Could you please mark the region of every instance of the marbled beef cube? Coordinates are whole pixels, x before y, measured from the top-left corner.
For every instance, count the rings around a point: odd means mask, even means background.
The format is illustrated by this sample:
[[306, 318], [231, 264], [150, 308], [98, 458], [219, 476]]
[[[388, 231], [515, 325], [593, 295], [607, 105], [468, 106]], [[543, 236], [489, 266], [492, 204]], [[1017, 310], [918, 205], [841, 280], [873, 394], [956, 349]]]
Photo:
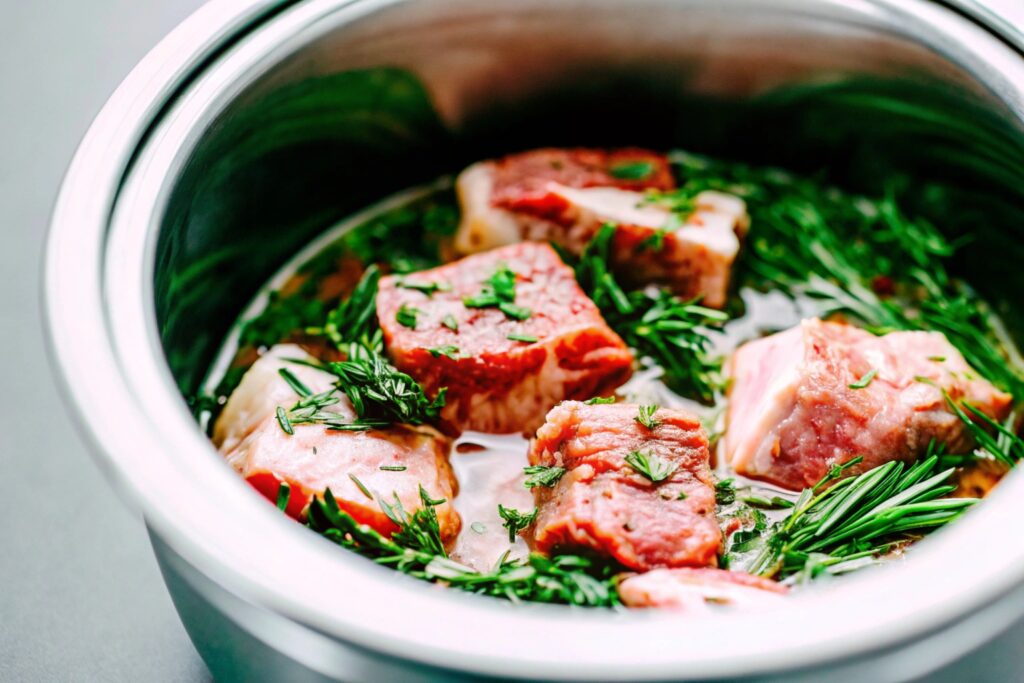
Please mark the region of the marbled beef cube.
[[724, 606], [749, 609], [776, 605], [788, 591], [786, 587], [774, 581], [740, 572], [708, 568], [683, 568], [679, 569], [659, 569], [626, 578], [619, 586], [619, 595], [626, 606], [634, 608], [661, 608], [694, 613], [707, 612]]
[[552, 487], [538, 486], [533, 489], [538, 510], [535, 522], [526, 533], [528, 541], [541, 553], [591, 553], [609, 557], [632, 569], [715, 565], [723, 538], [715, 517], [715, 492], [709, 464], [708, 439], [697, 417], [677, 409], [658, 409], [646, 426], [638, 420], [641, 408], [634, 404], [594, 404], [567, 401], [553, 409], [531, 445], [530, 460], [533, 465], [564, 468], [564, 474]]
[[692, 212], [682, 221], [664, 206], [650, 201], [645, 191], [674, 189], [674, 182], [665, 156], [644, 150], [542, 149], [475, 164], [461, 173], [456, 183], [463, 215], [455, 246], [465, 254], [525, 240], [551, 241], [577, 256], [605, 223], [618, 226], [613, 245], [613, 266], [625, 282], [635, 285], [655, 283], [666, 286], [685, 299], [700, 297], [705, 305], [719, 307], [725, 304], [732, 265], [749, 222], [742, 199], [712, 190], [695, 195]]
[[[287, 483], [291, 490], [287, 513], [296, 519], [304, 519], [309, 502], [329, 488], [343, 511], [387, 536], [396, 530], [395, 525], [379, 508], [378, 496], [391, 503], [395, 495], [409, 514], [423, 506], [418, 489], [422, 485], [432, 498], [448, 501], [436, 507], [442, 539], [448, 544], [456, 538], [461, 522], [450, 502], [458, 488], [448, 460], [451, 440], [429, 427], [399, 425], [366, 431], [336, 431], [319, 424], [293, 424], [289, 435], [277, 419], [277, 408], [291, 409], [299, 397], [278, 371], [285, 367], [315, 394], [332, 389], [333, 375], [289, 360], [312, 360], [298, 345], [277, 345], [265, 354], [248, 370], [226, 404], [215, 425], [214, 442], [234, 469], [271, 501], [275, 501], [281, 482]], [[356, 416], [349, 401], [339, 392], [339, 402], [323, 409], [337, 413], [341, 421], [353, 421]]]
[[740, 346], [727, 367], [732, 381], [724, 442], [726, 457], [738, 474], [766, 480], [794, 490], [814, 485], [834, 466], [862, 455], [863, 462], [845, 471], [849, 476], [894, 460], [913, 461], [925, 453], [933, 440], [956, 454], [972, 447], [969, 432], [947, 404], [943, 391], [955, 402], [966, 402], [998, 421], [1005, 419], [1011, 407], [1011, 397], [980, 377], [940, 332], [893, 332], [879, 337], [847, 324], [810, 319], [792, 329]]
[[451, 428], [497, 433], [533, 432], [551, 407], [565, 399], [586, 398], [613, 390], [631, 376], [633, 356], [619, 337], [607, 326], [593, 302], [581, 291], [572, 272], [549, 245], [527, 242], [479, 254], [434, 269], [403, 276], [391, 276], [381, 279], [376, 308], [388, 355], [396, 367], [414, 377], [431, 396], [446, 388], [446, 404], [441, 416]]

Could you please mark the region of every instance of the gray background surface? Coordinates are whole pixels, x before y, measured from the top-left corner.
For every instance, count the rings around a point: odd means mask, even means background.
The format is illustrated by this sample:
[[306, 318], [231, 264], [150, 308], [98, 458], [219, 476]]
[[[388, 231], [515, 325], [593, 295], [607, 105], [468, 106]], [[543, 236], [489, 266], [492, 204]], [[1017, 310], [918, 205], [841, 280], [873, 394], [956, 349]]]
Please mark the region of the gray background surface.
[[[0, 299], [0, 466], [4, 481], [0, 527], [0, 681], [207, 681], [210, 676], [189, 642], [164, 589], [140, 519], [116, 499], [87, 454], [60, 402], [45, 355], [39, 311], [39, 267], [47, 220], [59, 182], [76, 145], [100, 106], [136, 61], [171, 28], [202, 3], [198, 0], [0, 0], [0, 235], [0, 272], [5, 290]], [[928, 681], [1024, 681], [1024, 625]]]

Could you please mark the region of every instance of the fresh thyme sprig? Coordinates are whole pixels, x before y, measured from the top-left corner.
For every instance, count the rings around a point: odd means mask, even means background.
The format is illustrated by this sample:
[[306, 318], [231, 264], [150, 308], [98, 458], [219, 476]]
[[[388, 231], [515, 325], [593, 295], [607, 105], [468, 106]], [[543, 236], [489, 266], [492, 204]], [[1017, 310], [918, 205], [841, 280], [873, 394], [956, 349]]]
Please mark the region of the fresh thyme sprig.
[[649, 357], [664, 370], [663, 379], [670, 388], [679, 393], [709, 404], [724, 385], [721, 369], [721, 359], [712, 356], [709, 333], [729, 320], [725, 313], [698, 305], [697, 301], [685, 301], [664, 290], [649, 289], [626, 292], [609, 269], [610, 247], [616, 228], [606, 224], [586, 247], [576, 266], [576, 276], [580, 285], [598, 307], [611, 328], [642, 356]]
[[745, 569], [755, 574], [784, 578], [805, 570], [809, 562], [813, 562], [816, 572], [838, 573], [862, 565], [865, 560], [878, 557], [900, 544], [914, 539], [956, 519], [977, 500], [966, 498], [942, 498], [957, 488], [948, 482], [955, 469], [940, 470], [939, 450], [933, 446], [927, 457], [909, 467], [898, 461], [890, 462], [849, 478], [840, 479], [844, 471], [862, 460], [857, 458], [833, 468], [817, 485], [802, 492], [785, 518], [774, 524], [758, 540], [761, 549]]
[[619, 604], [615, 567], [599, 564], [589, 558], [573, 555], [561, 555], [550, 559], [534, 553], [524, 558], [510, 558], [506, 552], [491, 571], [480, 572], [450, 559], [444, 549], [435, 508], [441, 501], [431, 500], [426, 491], [420, 488], [422, 507], [409, 514], [396, 497], [386, 504], [379, 500], [382, 510], [400, 530], [389, 539], [366, 525], [360, 524], [340, 508], [329, 490], [311, 502], [307, 523], [310, 528], [338, 544], [378, 563], [419, 579], [439, 583], [465, 591], [518, 602], [525, 601], [596, 607], [613, 607]]

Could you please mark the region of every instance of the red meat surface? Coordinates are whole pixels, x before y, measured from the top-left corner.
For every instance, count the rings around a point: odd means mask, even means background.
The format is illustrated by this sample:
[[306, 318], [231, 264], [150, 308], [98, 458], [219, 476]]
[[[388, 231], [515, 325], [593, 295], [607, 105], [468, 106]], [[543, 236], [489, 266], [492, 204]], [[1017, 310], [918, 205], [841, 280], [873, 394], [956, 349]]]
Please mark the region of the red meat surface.
[[[551, 410], [530, 449], [530, 464], [565, 468], [566, 472], [552, 488], [540, 486], [533, 489], [539, 513], [533, 526], [527, 532], [527, 538], [538, 551], [551, 554], [585, 552], [611, 557], [628, 568], [646, 570], [658, 567], [706, 566], [715, 564], [723, 538], [715, 518], [715, 497], [709, 462], [708, 439], [696, 416], [678, 409], [658, 409], [653, 418], [660, 423], [651, 430], [637, 422], [639, 406], [632, 404], [588, 404], [569, 401]], [[655, 482], [641, 474], [626, 461], [632, 451], [658, 457], [676, 469], [664, 480]]]
[[[231, 466], [268, 499], [276, 501], [279, 485], [284, 481], [292, 488], [286, 513], [297, 519], [304, 519], [309, 502], [329, 488], [343, 511], [387, 536], [396, 530], [394, 523], [381, 511], [377, 496], [391, 502], [395, 495], [409, 513], [421, 507], [420, 484], [436, 499], [451, 501], [458, 488], [448, 460], [451, 440], [428, 427], [395, 426], [362, 432], [334, 431], [317, 424], [295, 424], [291, 436], [284, 431], [276, 418], [276, 407], [291, 408], [298, 397], [277, 371], [285, 366], [315, 393], [331, 388], [332, 375], [285, 359], [310, 359], [298, 345], [278, 345], [262, 356], [247, 372], [225, 406], [215, 426], [214, 441]], [[460, 529], [460, 519], [449, 501], [436, 507], [443, 541], [452, 542]], [[341, 402], [326, 409], [348, 418], [356, 416], [344, 396]], [[368, 497], [359, 484], [374, 497]]]
[[719, 307], [725, 303], [731, 268], [748, 221], [744, 202], [737, 197], [709, 190], [694, 196], [692, 211], [681, 218], [653, 200], [647, 193], [674, 189], [674, 181], [665, 155], [638, 149], [608, 151], [584, 149], [542, 149], [475, 164], [461, 173], [456, 183], [463, 217], [454, 243], [462, 253], [473, 253], [523, 240], [549, 241], [578, 256], [605, 223], [618, 226], [612, 251], [612, 265], [623, 280], [632, 285], [661, 284], [685, 298], [701, 297], [706, 305]]
[[724, 441], [726, 457], [739, 474], [761, 479], [795, 490], [814, 485], [834, 466], [861, 455], [864, 461], [846, 472], [851, 475], [894, 460], [912, 461], [924, 454], [933, 440], [955, 454], [968, 451], [973, 445], [965, 426], [947, 404], [943, 391], [955, 402], [967, 402], [998, 421], [1004, 420], [1011, 408], [1011, 397], [980, 377], [940, 332], [895, 332], [878, 337], [853, 326], [811, 319], [797, 327], [744, 345], [733, 356], [727, 369], [732, 380]]
[[788, 592], [787, 588], [776, 582], [740, 572], [708, 568], [660, 569], [626, 578], [619, 586], [620, 597], [626, 606], [636, 608], [664, 608], [692, 612], [699, 612], [722, 606], [742, 607], [747, 608], [773, 605]]
[[[433, 269], [404, 276], [391, 276], [381, 279], [376, 308], [388, 353], [395, 366], [415, 378], [430, 396], [447, 387], [443, 420], [453, 429], [501, 433], [534, 431], [550, 408], [564, 399], [587, 398], [613, 390], [631, 375], [632, 355], [620, 338], [607, 326], [593, 302], [580, 289], [572, 272], [549, 245], [527, 242], [479, 254]], [[479, 295], [499, 268], [507, 268], [515, 274], [515, 305], [529, 312], [524, 320], [515, 319], [496, 307], [466, 307], [464, 298]], [[402, 309], [415, 311], [415, 329], [399, 321]], [[413, 287], [437, 282], [444, 290], [427, 294]]]

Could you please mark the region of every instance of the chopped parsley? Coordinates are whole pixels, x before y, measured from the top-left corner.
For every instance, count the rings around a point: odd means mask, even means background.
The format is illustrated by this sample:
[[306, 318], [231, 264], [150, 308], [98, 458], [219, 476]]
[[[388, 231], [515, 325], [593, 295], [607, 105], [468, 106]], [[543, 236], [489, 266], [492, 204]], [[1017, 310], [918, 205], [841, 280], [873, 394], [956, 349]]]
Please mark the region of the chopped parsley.
[[638, 451], [634, 451], [625, 456], [625, 461], [637, 472], [654, 483], [663, 481], [671, 476], [678, 468], [677, 464], [671, 463], [656, 455]]
[[439, 347], [427, 348], [428, 352], [434, 357], [445, 356], [453, 360], [458, 360], [466, 357], [467, 356], [460, 351], [459, 347], [452, 345], [444, 345]]
[[526, 334], [518, 333], [511, 333], [507, 335], [507, 339], [514, 341], [522, 342], [527, 343], [534, 343], [538, 341], [538, 338], [535, 336]]
[[459, 327], [458, 322], [454, 316], [450, 314], [446, 314], [442, 319], [441, 324], [445, 327], [453, 331], [458, 331]]
[[607, 397], [594, 397], [582, 402], [586, 405], [592, 405], [613, 404], [616, 402], [616, 398], [612, 396]]
[[527, 320], [532, 314], [531, 309], [515, 305], [516, 291], [516, 274], [508, 268], [507, 264], [501, 263], [495, 272], [485, 283], [480, 293], [474, 296], [468, 296], [463, 298], [464, 305], [469, 308], [485, 308], [496, 307], [512, 320]]
[[400, 324], [411, 329], [416, 329], [418, 317], [422, 312], [420, 309], [402, 304], [396, 314], [396, 321]]

